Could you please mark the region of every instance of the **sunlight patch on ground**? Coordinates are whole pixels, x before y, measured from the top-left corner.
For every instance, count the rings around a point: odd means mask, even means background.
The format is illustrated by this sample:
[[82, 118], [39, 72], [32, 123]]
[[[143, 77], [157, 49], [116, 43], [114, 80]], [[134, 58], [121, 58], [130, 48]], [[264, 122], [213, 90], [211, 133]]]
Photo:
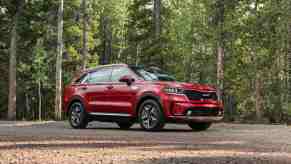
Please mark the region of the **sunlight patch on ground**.
[[26, 127], [34, 125], [40, 125], [53, 123], [56, 121], [44, 121], [36, 122], [18, 121], [15, 122], [11, 121], [3, 121], [5, 122], [0, 122], [0, 127]]

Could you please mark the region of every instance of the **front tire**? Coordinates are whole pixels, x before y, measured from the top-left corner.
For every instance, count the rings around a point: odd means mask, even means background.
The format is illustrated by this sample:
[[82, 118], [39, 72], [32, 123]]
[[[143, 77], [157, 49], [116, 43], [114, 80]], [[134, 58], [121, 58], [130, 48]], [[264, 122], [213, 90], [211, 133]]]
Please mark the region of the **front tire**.
[[188, 123], [189, 127], [192, 128], [193, 131], [204, 131], [208, 129], [211, 125], [213, 123], [201, 123], [192, 122]]
[[75, 102], [70, 106], [69, 115], [69, 122], [71, 126], [75, 129], [85, 129], [87, 127], [88, 123], [88, 121], [87, 114], [83, 106], [80, 102]]
[[147, 131], [157, 131], [161, 130], [164, 126], [165, 125], [165, 121], [163, 112], [159, 103], [154, 100], [148, 99], [150, 100], [145, 100], [141, 105], [139, 109], [139, 122], [142, 128]]

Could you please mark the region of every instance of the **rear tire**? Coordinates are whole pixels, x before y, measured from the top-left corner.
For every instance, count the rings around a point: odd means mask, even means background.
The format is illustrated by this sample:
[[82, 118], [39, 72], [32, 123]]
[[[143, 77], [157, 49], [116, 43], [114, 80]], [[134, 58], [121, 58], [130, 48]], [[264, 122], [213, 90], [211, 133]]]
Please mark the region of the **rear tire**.
[[163, 112], [161, 107], [159, 103], [154, 100], [148, 99], [150, 100], [146, 100], [140, 105], [139, 109], [139, 113], [138, 116], [139, 122], [142, 128], [147, 131], [157, 131], [161, 130], [164, 126], [165, 124], [165, 120]]
[[71, 104], [69, 112], [69, 122], [71, 126], [75, 129], [85, 129], [87, 127], [89, 120], [88, 122], [87, 114], [84, 107], [83, 106], [80, 102], [75, 102]]
[[213, 123], [202, 123], [190, 122], [192, 123], [188, 123], [189, 127], [191, 127], [193, 131], [204, 131], [208, 129], [211, 125]]
[[117, 122], [117, 123], [120, 128], [121, 129], [126, 130], [130, 129], [130, 127], [135, 123], [129, 122]]

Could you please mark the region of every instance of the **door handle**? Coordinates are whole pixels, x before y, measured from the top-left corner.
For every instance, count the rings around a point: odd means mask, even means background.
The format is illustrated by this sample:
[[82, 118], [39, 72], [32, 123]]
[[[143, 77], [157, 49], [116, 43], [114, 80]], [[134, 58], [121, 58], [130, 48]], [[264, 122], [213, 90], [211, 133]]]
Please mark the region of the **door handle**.
[[87, 90], [87, 87], [82, 87], [79, 89], [83, 90]]
[[110, 90], [114, 88], [113, 86], [107, 86], [106, 88]]

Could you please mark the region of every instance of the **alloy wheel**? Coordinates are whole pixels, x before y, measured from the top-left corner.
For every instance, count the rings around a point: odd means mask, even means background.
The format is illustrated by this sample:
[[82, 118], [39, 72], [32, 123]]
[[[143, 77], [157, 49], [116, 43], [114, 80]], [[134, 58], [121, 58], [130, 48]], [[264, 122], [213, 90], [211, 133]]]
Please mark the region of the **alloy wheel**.
[[71, 122], [73, 126], [79, 126], [81, 122], [82, 107], [78, 104], [74, 104], [73, 106], [72, 104], [71, 111]]
[[158, 111], [159, 112], [157, 107], [156, 107], [152, 104], [148, 104], [144, 105], [142, 110], [141, 117], [142, 125], [147, 129], [151, 129], [155, 127], [156, 127], [159, 122], [159, 115]]

